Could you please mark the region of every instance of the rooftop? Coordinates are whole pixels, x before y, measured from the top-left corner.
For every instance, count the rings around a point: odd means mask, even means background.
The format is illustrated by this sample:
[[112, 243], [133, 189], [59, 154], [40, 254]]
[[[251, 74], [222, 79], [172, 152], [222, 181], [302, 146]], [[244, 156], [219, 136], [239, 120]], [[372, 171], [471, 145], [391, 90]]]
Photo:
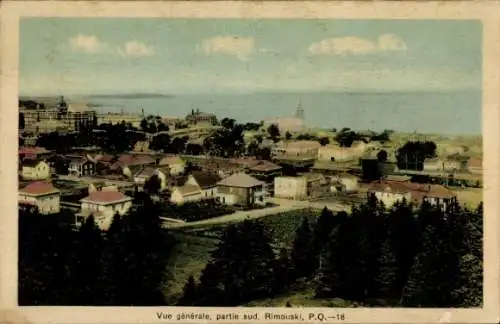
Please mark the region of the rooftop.
[[120, 192], [116, 191], [97, 191], [91, 193], [86, 197], [81, 200], [81, 201], [90, 202], [101, 204], [111, 203], [126, 200], [132, 200], [132, 198], [127, 196]]
[[263, 185], [264, 183], [245, 173], [241, 172], [232, 175], [228, 177], [217, 183], [218, 185], [231, 187], [248, 188], [259, 186]]
[[222, 179], [216, 174], [205, 172], [204, 172], [195, 171], [191, 173], [191, 175], [196, 181], [200, 187], [204, 189], [206, 188], [210, 188], [216, 186], [219, 181]]
[[60, 191], [54, 187], [53, 187], [51, 183], [46, 182], [42, 181], [36, 181], [38, 182], [33, 182], [18, 191], [21, 193], [33, 195], [44, 195], [52, 193], [59, 193]]
[[182, 196], [186, 196], [199, 193], [201, 192], [201, 188], [200, 187], [195, 185], [191, 185], [187, 184], [188, 185], [179, 186], [175, 187], [179, 192]]

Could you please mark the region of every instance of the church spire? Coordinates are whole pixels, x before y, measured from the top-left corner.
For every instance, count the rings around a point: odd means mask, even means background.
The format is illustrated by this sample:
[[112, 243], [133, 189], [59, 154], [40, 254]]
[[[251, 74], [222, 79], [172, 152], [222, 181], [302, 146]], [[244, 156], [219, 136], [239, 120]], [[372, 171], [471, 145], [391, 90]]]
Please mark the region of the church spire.
[[302, 107], [300, 98], [298, 98], [297, 106], [296, 111], [296, 117], [302, 119], [303, 121], [304, 117], [304, 111]]

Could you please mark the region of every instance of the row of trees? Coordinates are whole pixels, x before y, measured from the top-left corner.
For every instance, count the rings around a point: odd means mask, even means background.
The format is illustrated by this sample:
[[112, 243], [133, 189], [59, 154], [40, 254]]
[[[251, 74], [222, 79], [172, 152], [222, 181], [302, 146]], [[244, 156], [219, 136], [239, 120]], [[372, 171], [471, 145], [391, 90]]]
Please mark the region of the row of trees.
[[108, 232], [102, 233], [96, 225], [91, 215], [77, 232], [69, 226], [61, 226], [61, 219], [74, 220], [74, 214], [48, 216], [29, 211], [21, 211], [19, 219], [19, 305], [94, 305], [127, 306], [161, 305], [165, 304], [161, 288], [164, 280], [165, 266], [175, 242], [172, 236], [160, 227], [158, 207], [145, 197], [135, 201], [138, 206], [125, 217], [115, 216]]
[[307, 288], [316, 290], [316, 298], [340, 298], [368, 306], [441, 307], [480, 307], [482, 300], [482, 206], [475, 210], [464, 210], [457, 203], [450, 206], [445, 212], [425, 204], [418, 211], [404, 202], [388, 210], [372, 199], [366, 204], [353, 210], [351, 214], [343, 212], [334, 214], [326, 208], [314, 224], [306, 218], [298, 229], [292, 247], [284, 247], [274, 241], [272, 233], [262, 222], [247, 220], [240, 224], [229, 226], [223, 233], [219, 244], [198, 280], [190, 276], [178, 305], [221, 306], [236, 306], [258, 299], [290, 294]]

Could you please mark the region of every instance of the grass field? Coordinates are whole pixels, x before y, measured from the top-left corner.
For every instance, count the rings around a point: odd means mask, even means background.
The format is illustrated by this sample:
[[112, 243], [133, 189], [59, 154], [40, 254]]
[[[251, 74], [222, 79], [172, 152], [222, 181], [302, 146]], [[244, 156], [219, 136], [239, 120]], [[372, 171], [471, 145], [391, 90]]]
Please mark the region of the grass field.
[[470, 208], [476, 208], [481, 201], [483, 201], [483, 189], [481, 188], [468, 188], [464, 189], [455, 189], [454, 192], [456, 193], [458, 201], [462, 204]]
[[[170, 262], [166, 267], [170, 270], [166, 274], [167, 282], [164, 287], [164, 291], [166, 299], [169, 304], [174, 303], [181, 295], [184, 284], [192, 274], [197, 279], [210, 258], [210, 254], [216, 247], [219, 241], [214, 234], [216, 234], [221, 231], [224, 225], [213, 225], [192, 231], [187, 230], [175, 232], [178, 243], [174, 249], [173, 256]], [[290, 246], [293, 241], [295, 232], [302, 222], [303, 217], [310, 217], [312, 221], [319, 216], [320, 211], [314, 210], [303, 210], [299, 211], [293, 211], [264, 217], [259, 219], [268, 226], [278, 246]]]

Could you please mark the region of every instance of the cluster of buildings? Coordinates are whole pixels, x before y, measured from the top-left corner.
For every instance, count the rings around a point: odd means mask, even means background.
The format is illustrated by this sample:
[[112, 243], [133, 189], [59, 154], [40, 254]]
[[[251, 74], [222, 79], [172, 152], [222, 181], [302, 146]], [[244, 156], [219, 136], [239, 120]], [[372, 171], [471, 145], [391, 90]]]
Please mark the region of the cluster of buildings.
[[36, 135], [46, 133], [58, 131], [63, 132], [79, 131], [83, 127], [88, 127], [97, 123], [97, 115], [95, 110], [89, 109], [86, 105], [72, 104], [68, 104], [62, 96], [57, 103], [49, 105], [43, 105], [40, 103], [28, 104], [32, 101], [19, 101], [19, 116], [23, 119], [24, 123], [22, 131]]

